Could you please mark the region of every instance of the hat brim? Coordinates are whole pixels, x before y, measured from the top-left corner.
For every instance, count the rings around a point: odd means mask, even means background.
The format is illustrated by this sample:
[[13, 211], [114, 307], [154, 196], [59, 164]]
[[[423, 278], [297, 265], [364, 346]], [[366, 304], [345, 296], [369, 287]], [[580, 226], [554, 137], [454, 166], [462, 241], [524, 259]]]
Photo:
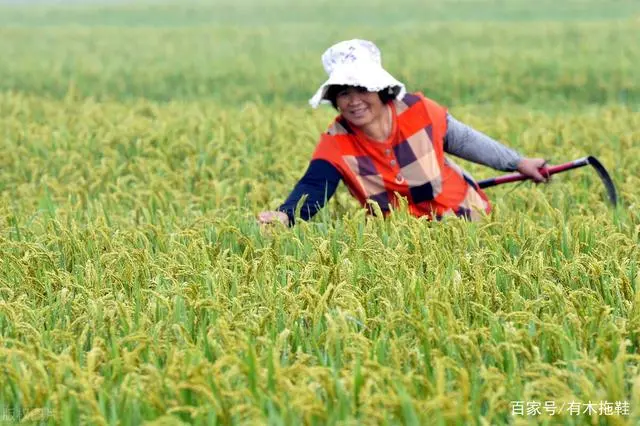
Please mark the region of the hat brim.
[[343, 67], [335, 69], [330, 76], [319, 88], [309, 102], [312, 107], [316, 108], [321, 104], [331, 103], [326, 96], [330, 86], [337, 85], [342, 85], [363, 87], [372, 92], [377, 92], [391, 87], [397, 90], [396, 99], [400, 99], [405, 95], [406, 91], [405, 85], [396, 79], [381, 66], [371, 65], [366, 67], [357, 66]]

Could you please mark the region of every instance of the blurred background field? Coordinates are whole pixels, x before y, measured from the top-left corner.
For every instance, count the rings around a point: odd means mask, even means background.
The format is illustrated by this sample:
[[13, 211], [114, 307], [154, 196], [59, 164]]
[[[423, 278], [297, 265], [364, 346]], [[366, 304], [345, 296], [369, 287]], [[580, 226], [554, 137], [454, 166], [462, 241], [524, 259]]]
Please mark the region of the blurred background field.
[[571, 105], [614, 103], [627, 105], [640, 103], [638, 83], [640, 8], [636, 1], [544, 1], [540, 2], [471, 0], [432, 2], [405, 0], [392, 9], [384, 1], [371, 1], [298, 3], [288, 0], [220, 2], [147, 5], [138, 2], [132, 5], [0, 7], [0, 50], [5, 58], [0, 76], [0, 89], [63, 98], [71, 83], [79, 95], [120, 100], [144, 97], [156, 101], [213, 99], [232, 107], [250, 99], [303, 104], [324, 77], [319, 58], [324, 49], [337, 40], [357, 37], [374, 39], [382, 50], [384, 63], [414, 90], [421, 90], [449, 106], [473, 103], [523, 103], [548, 110], [552, 104]]
[[[19, 412], [51, 424], [138, 424], [142, 422], [214, 424], [636, 424], [640, 419], [640, 300], [638, 296], [640, 215], [640, 2], [629, 0], [569, 0], [530, 2], [525, 0], [365, 1], [222, 0], [213, 2], [0, 2], [0, 360], [0, 413]], [[325, 78], [319, 56], [332, 42], [354, 37], [372, 39], [381, 48], [384, 67], [409, 86], [448, 107], [454, 116], [525, 154], [558, 163], [595, 154], [610, 171], [623, 201], [620, 209], [609, 209], [595, 171], [582, 169], [558, 175], [549, 186], [509, 185], [487, 190], [496, 212], [483, 222], [470, 224], [455, 220], [434, 224], [399, 214], [386, 221], [366, 220], [343, 186], [318, 218], [290, 229], [266, 234], [255, 225], [256, 212], [277, 207], [303, 173], [320, 134], [336, 113], [328, 107], [313, 111], [306, 102]], [[629, 402], [628, 413], [596, 414], [514, 415], [510, 402]], [[501, 172], [457, 160], [479, 180]]]

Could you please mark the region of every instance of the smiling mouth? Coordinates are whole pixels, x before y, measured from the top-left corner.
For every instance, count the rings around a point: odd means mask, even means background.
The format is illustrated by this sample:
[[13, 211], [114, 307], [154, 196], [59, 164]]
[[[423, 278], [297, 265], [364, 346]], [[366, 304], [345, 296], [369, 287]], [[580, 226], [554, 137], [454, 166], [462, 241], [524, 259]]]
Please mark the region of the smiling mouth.
[[361, 109], [353, 110], [352, 109], [351, 114], [356, 116], [360, 116], [364, 114], [367, 110], [369, 108], [359, 108]]

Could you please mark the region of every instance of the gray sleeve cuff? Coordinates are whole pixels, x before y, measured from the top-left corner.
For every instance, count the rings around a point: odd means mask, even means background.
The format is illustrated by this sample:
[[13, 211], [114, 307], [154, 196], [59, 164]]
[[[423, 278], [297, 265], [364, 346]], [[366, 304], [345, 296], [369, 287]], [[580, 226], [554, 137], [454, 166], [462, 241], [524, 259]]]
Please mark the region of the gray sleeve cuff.
[[518, 152], [505, 146], [499, 142], [461, 122], [457, 120], [449, 114], [447, 116], [447, 132], [445, 137], [444, 146], [445, 152], [472, 162], [484, 165], [500, 171], [513, 171], [517, 170], [517, 166], [522, 157]]

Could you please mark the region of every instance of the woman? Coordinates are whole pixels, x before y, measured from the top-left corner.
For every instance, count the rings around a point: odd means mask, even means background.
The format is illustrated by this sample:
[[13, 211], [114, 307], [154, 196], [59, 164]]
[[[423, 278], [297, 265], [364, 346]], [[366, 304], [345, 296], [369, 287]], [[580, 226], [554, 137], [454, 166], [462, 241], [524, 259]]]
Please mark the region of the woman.
[[356, 39], [340, 42], [330, 47], [322, 56], [323, 66], [329, 77], [309, 102], [316, 109], [320, 103], [330, 103], [340, 113], [320, 139], [308, 168], [287, 199], [276, 211], [263, 211], [257, 216], [261, 225], [278, 221], [286, 225], [295, 225], [295, 209], [302, 197], [306, 197], [300, 211], [300, 218], [307, 220], [314, 216], [333, 195], [340, 181], [344, 182], [352, 195], [373, 213], [376, 203], [385, 217], [397, 204], [399, 196], [407, 199], [409, 211], [412, 215], [438, 219], [451, 214], [474, 220], [491, 210], [488, 198], [469, 175], [444, 155], [444, 152], [503, 171], [518, 171], [538, 182], [546, 182], [547, 178], [538, 171], [547, 163], [541, 158], [523, 158], [513, 150], [456, 120], [442, 107], [420, 93], [407, 93], [404, 85], [382, 68], [380, 50], [370, 41]]

